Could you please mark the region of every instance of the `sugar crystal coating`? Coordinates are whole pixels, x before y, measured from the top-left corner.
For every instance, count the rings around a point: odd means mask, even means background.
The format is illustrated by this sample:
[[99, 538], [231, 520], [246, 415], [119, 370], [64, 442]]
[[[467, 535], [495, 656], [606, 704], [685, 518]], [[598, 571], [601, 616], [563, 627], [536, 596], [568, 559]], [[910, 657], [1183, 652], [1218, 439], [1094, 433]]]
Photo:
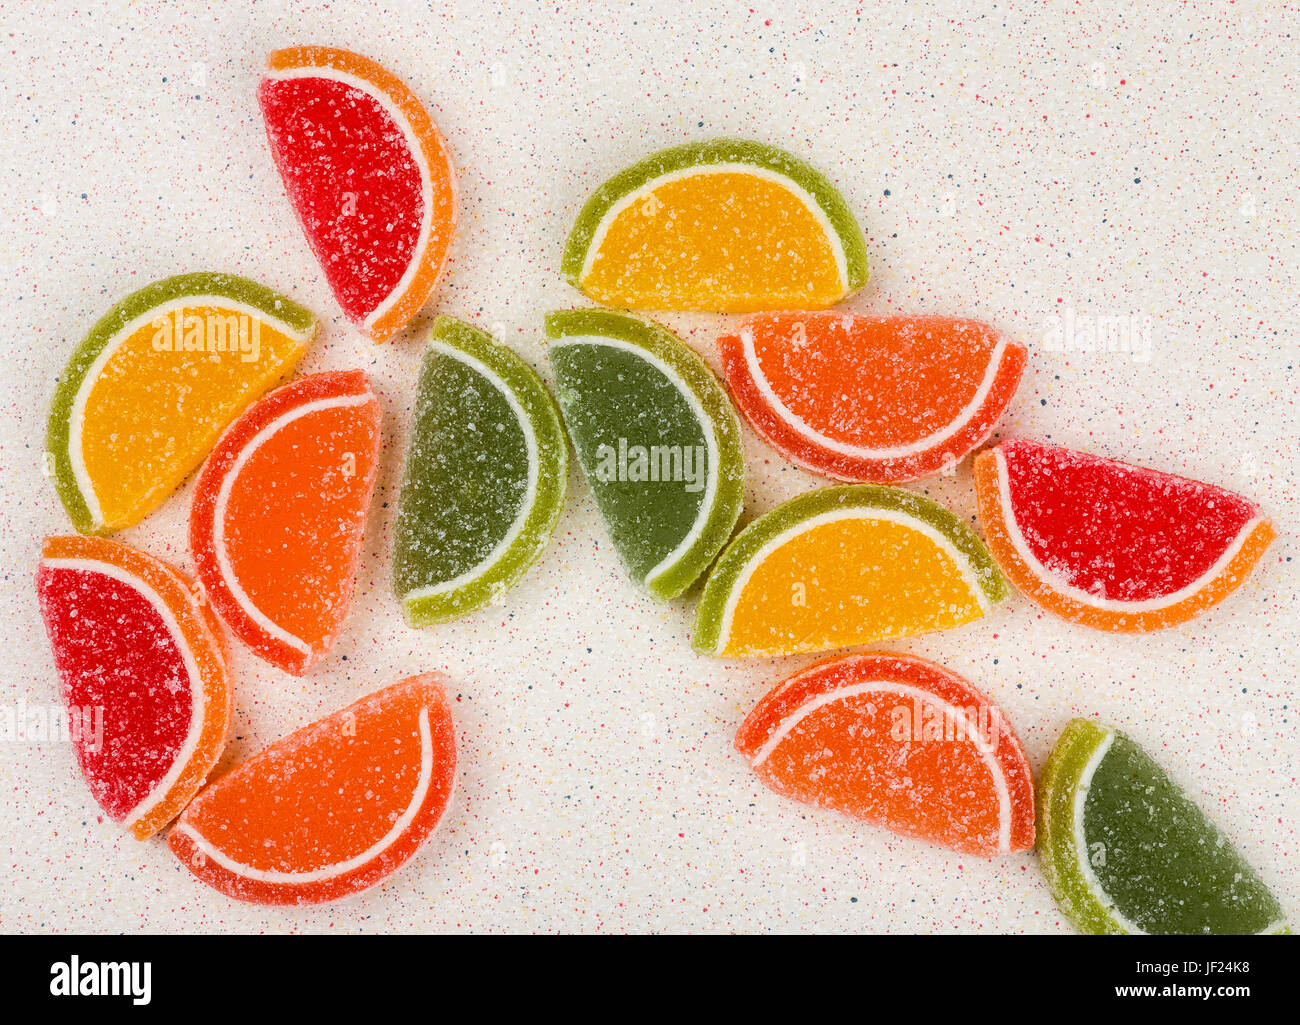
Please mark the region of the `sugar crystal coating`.
[[95, 799], [111, 819], [126, 826], [138, 839], [148, 838], [176, 816], [203, 784], [223, 749], [231, 717], [231, 692], [227, 654], [217, 621], [198, 599], [193, 582], [172, 567], [136, 549], [103, 538], [51, 537], [44, 544], [36, 582], [40, 605], [60, 677], [67, 727], [83, 777]]
[[1068, 724], [1043, 770], [1039, 792], [1041, 862], [1050, 887], [1063, 912], [1085, 933], [1233, 934], [1289, 931], [1279, 904], [1221, 831], [1142, 748], [1121, 732], [1083, 719]]
[[393, 567], [394, 587], [413, 626], [459, 618], [501, 597], [540, 556], [562, 512], [567, 476], [567, 443], [552, 399], [537, 375], [512, 352], [468, 324], [441, 316], [433, 327], [422, 367], [399, 504]]
[[865, 243], [860, 228], [840, 194], [822, 174], [799, 158], [770, 146], [744, 140], [720, 139], [664, 149], [623, 170], [597, 189], [579, 215], [565, 248], [562, 270], [573, 285], [602, 304], [632, 309], [740, 312], [770, 309], [826, 307], [862, 287], [867, 277]]
[[347, 612], [377, 470], [380, 444], [380, 406], [361, 371], [334, 371], [302, 377], [268, 395], [246, 411], [224, 435], [204, 467], [195, 490], [190, 519], [190, 545], [205, 592], [232, 631], [261, 657], [291, 673], [301, 674], [331, 647]]
[[832, 809], [912, 837], [984, 857], [1029, 849], [1034, 841], [1033, 782], [1023, 748], [998, 707], [959, 676], [929, 661], [905, 655], [871, 653], [831, 658], [799, 671], [773, 688], [754, 708], [737, 733], [736, 746], [762, 781], [777, 792], [807, 804]]
[[737, 333], [718, 339], [726, 383], [741, 412], [757, 432], [784, 455], [811, 470], [848, 482], [897, 483], [926, 475], [954, 465], [988, 436], [1013, 396], [1026, 360], [1026, 350], [981, 322], [936, 316], [869, 316], [833, 312], [799, 311], [756, 315], [745, 320]]
[[199, 272], [162, 279], [130, 294], [105, 314], [76, 349], [59, 381], [50, 414], [46, 445], [59, 495], [76, 528], [83, 533], [107, 533], [130, 526], [160, 505], [203, 460], [225, 427], [251, 402], [291, 373], [318, 331], [314, 316], [290, 300], [253, 281], [233, 275]]
[[305, 233], [345, 314], [380, 342], [402, 328], [423, 305], [438, 283], [454, 233], [456, 188], [447, 148], [424, 106], [401, 81], [375, 62], [345, 50], [307, 45], [273, 52], [258, 93], [272, 155]]
[[578, 458], [614, 544], [630, 576], [657, 597], [669, 600], [684, 591], [704, 570], [729, 538], [741, 508], [744, 474], [738, 421], [724, 390], [699, 356], [665, 328], [635, 317], [601, 311], [570, 311], [551, 314], [547, 323], [560, 406]]
[[449, 705], [439, 676], [427, 673], [387, 687], [275, 743], [215, 781], [196, 797], [167, 838], [170, 849], [197, 878], [236, 899], [266, 904], [306, 904], [338, 899], [372, 887], [409, 860], [435, 829], [451, 797], [455, 779], [456, 743]]
[[1013, 440], [977, 456], [975, 474], [980, 516], [991, 548], [1001, 567], [1023, 593], [1048, 610], [1098, 629], [1129, 632], [1154, 630], [1180, 624], [1220, 601], [1244, 582], [1275, 534], [1254, 504], [1227, 490], [1186, 478], [1033, 441]]
[[982, 543], [969, 528], [938, 503], [903, 490], [873, 485], [840, 485], [803, 494], [754, 521], [733, 540], [711, 570], [697, 609], [694, 645], [701, 653], [758, 657], [824, 651], [959, 626], [979, 618], [1005, 597], [1005, 584]]

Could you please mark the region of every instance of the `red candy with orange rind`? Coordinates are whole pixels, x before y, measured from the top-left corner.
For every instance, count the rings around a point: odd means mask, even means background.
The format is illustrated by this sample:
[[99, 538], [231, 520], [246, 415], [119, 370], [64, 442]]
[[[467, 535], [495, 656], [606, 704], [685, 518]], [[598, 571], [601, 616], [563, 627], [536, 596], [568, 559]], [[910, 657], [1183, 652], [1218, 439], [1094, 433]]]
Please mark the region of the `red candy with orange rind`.
[[1225, 489], [1175, 475], [1031, 441], [1013, 440], [979, 454], [974, 464], [979, 513], [990, 550], [1006, 576], [1032, 601], [1063, 618], [1105, 631], [1144, 632], [1179, 625], [1224, 599], [1245, 581], [1276, 533], [1255, 504]]
[[219, 623], [201, 600], [192, 581], [164, 562], [126, 545], [96, 537], [64, 536], [46, 539], [36, 580], [40, 604], [59, 672], [78, 762], [93, 795], [109, 817], [127, 827], [137, 839], [147, 839], [176, 817], [204, 783], [223, 750], [233, 711], [227, 652]]
[[455, 229], [457, 189], [448, 149], [426, 108], [401, 80], [373, 60], [337, 47], [299, 46], [273, 52], [258, 93], [273, 157], [305, 233], [346, 316], [380, 342], [402, 329], [429, 299], [443, 271]]

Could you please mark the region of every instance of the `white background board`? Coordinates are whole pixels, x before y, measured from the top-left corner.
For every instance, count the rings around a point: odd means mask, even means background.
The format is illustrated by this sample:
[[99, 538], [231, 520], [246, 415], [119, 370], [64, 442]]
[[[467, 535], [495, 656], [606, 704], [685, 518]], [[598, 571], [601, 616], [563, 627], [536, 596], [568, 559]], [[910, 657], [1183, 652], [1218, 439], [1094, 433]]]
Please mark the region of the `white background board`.
[[[656, 147], [724, 134], [759, 138], [807, 156], [840, 186], [865, 227], [873, 278], [849, 309], [984, 318], [1030, 346], [1030, 368], [998, 436], [1036, 436], [1243, 490], [1262, 504], [1282, 535], [1246, 586], [1212, 614], [1159, 636], [1115, 637], [1059, 622], [1015, 596], [989, 619], [949, 633], [887, 645], [944, 662], [1001, 703], [1038, 769], [1067, 719], [1094, 715], [1131, 733], [1204, 803], [1277, 892], [1293, 922], [1300, 916], [1297, 507], [1297, 15], [1276, 4], [994, 4], [967, 16], [948, 4], [534, 4], [212, 3], [92, 5], [57, 2], [7, 4], [0, 12], [0, 106], [5, 172], [0, 197], [0, 307], [5, 335], [0, 416], [1, 702], [53, 703], [58, 689], [32, 586], [41, 537], [69, 527], [41, 465], [45, 415], [56, 377], [85, 330], [120, 296], [156, 278], [197, 268], [238, 271], [288, 293], [325, 317], [326, 329], [303, 369], [362, 367], [381, 396], [388, 436], [354, 609], [334, 653], [304, 680], [281, 675], [236, 643], [237, 712], [228, 764], [361, 695], [419, 670], [451, 675], [462, 761], [457, 794], [438, 834], [408, 867], [372, 893], [321, 909], [268, 910], [236, 903], [198, 884], [158, 841], [139, 845], [100, 817], [65, 745], [0, 742], [0, 929], [11, 931], [807, 930], [1051, 932], [1066, 930], [1030, 853], [984, 864], [782, 800], [759, 786], [730, 744], [737, 724], [770, 684], [810, 659], [734, 664], [697, 658], [688, 647], [692, 601], [655, 605], [622, 577], [577, 470], [555, 543], [507, 602], [459, 624], [418, 632], [405, 628], [387, 584], [392, 515], [421, 345], [417, 330], [377, 348], [343, 321], [297, 225], [270, 160], [253, 92], [267, 51], [298, 42], [337, 44], [372, 55], [404, 78], [435, 114], [460, 172], [461, 226], [444, 283], [429, 306], [489, 328], [550, 379], [540, 327], [545, 310], [583, 303], [558, 277], [560, 247], [584, 197], [609, 174]], [[1047, 349], [1048, 318], [1067, 309], [1085, 317], [1134, 315], [1150, 326], [1151, 358]], [[747, 518], [817, 484], [747, 433]], [[192, 570], [184, 542], [189, 487], [121, 538]], [[967, 516], [974, 513], [969, 464], [916, 487]], [[664, 317], [717, 367], [713, 342], [725, 317]]]

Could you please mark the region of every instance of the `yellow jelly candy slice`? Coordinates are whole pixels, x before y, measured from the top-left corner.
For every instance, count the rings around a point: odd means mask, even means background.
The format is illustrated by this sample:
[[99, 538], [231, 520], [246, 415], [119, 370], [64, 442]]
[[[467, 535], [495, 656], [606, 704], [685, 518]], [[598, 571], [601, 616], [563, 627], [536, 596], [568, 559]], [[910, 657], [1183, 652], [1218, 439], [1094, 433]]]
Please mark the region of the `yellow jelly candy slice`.
[[865, 243], [860, 228], [838, 191], [818, 171], [790, 154], [751, 141], [717, 140], [663, 150], [620, 173], [598, 189], [581, 212], [566, 247], [563, 272], [586, 295], [606, 305], [645, 309], [741, 312], [797, 307], [811, 310], [833, 305], [866, 283]]
[[860, 485], [829, 488], [798, 497], [749, 525], [724, 552], [706, 584], [697, 615], [695, 646], [702, 652], [715, 655], [768, 656], [824, 651], [958, 626], [981, 617], [1006, 595], [1006, 586], [979, 539], [950, 512], [929, 500], [899, 489]]
[[316, 320], [309, 312], [257, 283], [230, 275], [195, 273], [158, 281], [124, 299], [99, 321], [74, 354], [56, 392], [48, 430], [47, 452], [58, 491], [77, 529], [85, 533], [106, 533], [132, 525], [160, 505], [204, 458], [223, 429], [251, 402], [293, 371], [316, 331]]

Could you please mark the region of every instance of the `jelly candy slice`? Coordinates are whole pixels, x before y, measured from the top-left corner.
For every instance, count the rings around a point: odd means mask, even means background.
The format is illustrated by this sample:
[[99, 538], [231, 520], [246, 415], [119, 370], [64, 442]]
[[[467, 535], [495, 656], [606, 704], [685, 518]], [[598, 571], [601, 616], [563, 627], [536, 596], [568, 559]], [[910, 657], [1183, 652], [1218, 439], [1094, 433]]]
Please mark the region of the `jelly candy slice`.
[[1144, 750], [1118, 730], [1076, 718], [1067, 726], [1044, 768], [1039, 785], [1039, 857], [1050, 888], [1064, 914], [1083, 932], [1093, 934], [1235, 934], [1289, 931], [1279, 904], [1226, 838]]
[[374, 886], [406, 862], [434, 831], [450, 800], [454, 783], [456, 748], [450, 708], [437, 674], [426, 674], [383, 689], [277, 742], [213, 782], [198, 795], [168, 835], [168, 846], [195, 876], [221, 892], [241, 900], [271, 905], [308, 904], [338, 899]]
[[974, 462], [979, 514], [991, 549], [1003, 571], [1028, 598], [1055, 614], [1103, 631], [1148, 632], [1182, 623], [1222, 600], [1244, 582], [1276, 534], [1255, 505], [1230, 491], [1189, 479], [1044, 444], [1016, 440], [979, 454]]
[[100, 319], [74, 353], [57, 385], [48, 427], [47, 456], [58, 493], [76, 529], [84, 533], [108, 533], [136, 523], [161, 504], [200, 463], [229, 422], [262, 393], [292, 372], [318, 329], [315, 317], [302, 307], [250, 280], [226, 274], [192, 273], [157, 281], [125, 298]]
[[1022, 747], [998, 707], [959, 676], [929, 661], [904, 655], [870, 653], [829, 659], [796, 673], [766, 694], [743, 723], [734, 742], [763, 782], [778, 793], [804, 803], [835, 810], [961, 852], [985, 857], [1026, 850], [1034, 844], [1034, 800], [1032, 776]]
[[301, 674], [330, 647], [346, 615], [376, 473], [380, 438], [380, 408], [362, 371], [324, 372], [298, 379], [269, 394], [244, 413], [223, 436], [200, 474], [191, 510], [190, 544], [200, 582], [212, 603], [235, 634], [264, 659], [292, 674]]
[[564, 276], [586, 295], [603, 304], [635, 309], [735, 312], [831, 306], [863, 286], [867, 279], [866, 245], [860, 228], [840, 193], [820, 172], [791, 154], [756, 142], [722, 139], [665, 149], [622, 171], [601, 186], [584, 205], [566, 244], [562, 265]]
[[781, 453], [810, 470], [849, 482], [895, 483], [931, 474], [960, 460], [988, 436], [1015, 393], [1026, 359], [1026, 350], [981, 322], [936, 316], [865, 316], [827, 312], [789, 312], [757, 315], [743, 323], [738, 334], [719, 339], [725, 380], [734, 400], [754, 429]]
[[725, 656], [772, 656], [825, 651], [958, 626], [981, 617], [1006, 596], [1006, 586], [980, 539], [949, 511], [931, 500], [899, 489], [870, 485], [845, 485], [825, 488], [797, 497], [754, 521], [731, 542], [709, 574], [697, 611], [694, 645], [701, 653]]
[[182, 812], [217, 763], [230, 725], [232, 705], [227, 653], [216, 619], [200, 601], [194, 584], [172, 567], [139, 550], [99, 537], [65, 536], [46, 539], [37, 576], [39, 601], [61, 679], [70, 733], [83, 776], [104, 812], [142, 841], [155, 833]]
[[739, 423], [723, 389], [700, 357], [667, 329], [638, 318], [596, 310], [574, 311], [549, 314], [547, 327], [560, 404], [566, 426], [611, 537], [631, 577], [659, 599], [675, 598], [695, 581], [727, 541], [739, 515], [743, 497], [743, 463]]
[[519, 357], [477, 329], [448, 317], [440, 317], [434, 324], [423, 363], [399, 506], [394, 557], [394, 586], [410, 624], [420, 626], [456, 618], [488, 604], [516, 582], [539, 557], [553, 531], [562, 510], [567, 480], [567, 444], [553, 401], [538, 377]]
[[307, 238], [345, 315], [379, 342], [402, 329], [429, 299], [444, 269], [455, 227], [456, 185], [446, 145], [424, 106], [401, 81], [375, 62], [346, 50], [304, 45], [273, 52], [258, 93], [272, 155]]

